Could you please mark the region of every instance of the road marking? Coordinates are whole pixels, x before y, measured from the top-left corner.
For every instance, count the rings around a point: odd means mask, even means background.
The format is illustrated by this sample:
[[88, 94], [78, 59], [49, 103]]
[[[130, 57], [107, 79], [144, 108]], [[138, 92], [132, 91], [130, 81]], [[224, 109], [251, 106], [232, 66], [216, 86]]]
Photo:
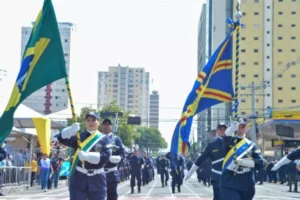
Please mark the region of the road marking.
[[188, 190], [194, 195], [200, 199], [202, 199], [200, 196], [190, 189], [184, 184], [184, 187]]

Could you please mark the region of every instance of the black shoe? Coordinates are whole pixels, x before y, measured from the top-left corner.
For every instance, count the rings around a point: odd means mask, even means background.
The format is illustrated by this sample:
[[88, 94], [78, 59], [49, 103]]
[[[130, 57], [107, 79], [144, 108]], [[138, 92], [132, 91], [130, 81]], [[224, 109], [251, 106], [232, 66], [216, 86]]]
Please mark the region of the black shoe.
[[178, 192], [180, 193], [181, 192], [180, 187], [179, 185], [178, 187]]
[[175, 187], [172, 187], [172, 192], [174, 195], [175, 191]]
[[134, 194], [134, 188], [132, 186], [131, 190], [131, 194]]
[[162, 187], [164, 187], [164, 184], [162, 184]]
[[0, 193], [0, 196], [6, 196], [4, 194]]
[[139, 186], [138, 188], [138, 193], [142, 192], [141, 191], [141, 188]]
[[168, 186], [167, 182], [165, 182], [165, 186]]

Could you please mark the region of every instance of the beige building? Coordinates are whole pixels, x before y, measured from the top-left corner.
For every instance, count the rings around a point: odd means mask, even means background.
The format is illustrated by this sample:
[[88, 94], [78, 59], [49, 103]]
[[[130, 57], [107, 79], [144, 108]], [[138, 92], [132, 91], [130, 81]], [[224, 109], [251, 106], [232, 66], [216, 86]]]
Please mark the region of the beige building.
[[300, 48], [300, 32], [299, 15], [300, 1], [292, 0], [257, 0], [253, 1], [247, 0], [241, 0], [241, 10], [243, 13], [242, 22], [246, 26], [241, 30], [240, 45], [240, 77], [239, 81], [240, 85], [239, 98], [240, 102], [239, 109], [239, 115], [243, 116], [247, 116], [251, 115], [251, 91], [246, 87], [253, 81], [258, 85], [265, 81], [268, 87], [256, 90], [256, 109], [259, 116], [263, 115], [269, 106], [275, 110], [289, 109], [300, 104], [299, 86], [297, 89], [297, 81], [300, 76], [300, 70], [299, 66], [295, 66], [300, 60], [299, 54]]
[[149, 72], [146, 72], [144, 68], [137, 68], [123, 67], [119, 65], [115, 67], [109, 67], [108, 72], [98, 72], [98, 92], [97, 107], [100, 109], [111, 102], [116, 101], [120, 107], [126, 111], [130, 111], [137, 116], [141, 117], [142, 124], [148, 126], [149, 110]]

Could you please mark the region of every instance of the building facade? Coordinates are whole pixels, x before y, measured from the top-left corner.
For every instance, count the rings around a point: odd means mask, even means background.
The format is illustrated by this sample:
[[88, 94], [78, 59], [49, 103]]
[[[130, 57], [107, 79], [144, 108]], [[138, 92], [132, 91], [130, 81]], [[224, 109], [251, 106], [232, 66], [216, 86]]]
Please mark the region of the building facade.
[[154, 128], [159, 129], [159, 96], [158, 91], [154, 90], [154, 92], [153, 90], [151, 95], [150, 93], [150, 99], [149, 116], [149, 126], [150, 128]]
[[[23, 104], [34, 110], [39, 113], [47, 115], [53, 113], [64, 110], [68, 108], [68, 95], [64, 79], [61, 79], [40, 89], [31, 95], [25, 100], [24, 99]], [[76, 31], [76, 27], [73, 23], [61, 22], [63, 23], [58, 23], [64, 54], [67, 72], [69, 74], [71, 50], [71, 46], [72, 32]], [[31, 26], [22, 27], [21, 50], [21, 58], [22, 58], [34, 24], [33, 22]]]
[[241, 6], [243, 14], [242, 23], [245, 24], [245, 28], [241, 30], [240, 47], [240, 73], [239, 80], [240, 84], [239, 105], [239, 115], [246, 116], [251, 115], [251, 91], [247, 87], [253, 80], [256, 85], [261, 85], [262, 81], [267, 86], [255, 91], [257, 95], [255, 100], [256, 108], [256, 112], [258, 116], [263, 116], [269, 106], [274, 110], [281, 110], [300, 109], [294, 107], [300, 104], [300, 95], [297, 87], [298, 83], [296, 79], [300, 77], [300, 69], [296, 65], [300, 62], [299, 55], [296, 53], [300, 51], [299, 41], [300, 37], [299, 11], [300, 1], [293, 0], [289, 1], [279, 0], [274, 1], [270, 0], [258, 0], [254, 1], [243, 1]]
[[98, 72], [98, 92], [97, 105], [99, 109], [114, 101], [125, 111], [129, 111], [137, 116], [141, 117], [142, 123], [143, 125], [148, 126], [149, 116], [149, 72], [146, 72], [144, 68], [137, 68], [123, 67], [119, 65], [115, 67], [109, 67], [108, 72]]

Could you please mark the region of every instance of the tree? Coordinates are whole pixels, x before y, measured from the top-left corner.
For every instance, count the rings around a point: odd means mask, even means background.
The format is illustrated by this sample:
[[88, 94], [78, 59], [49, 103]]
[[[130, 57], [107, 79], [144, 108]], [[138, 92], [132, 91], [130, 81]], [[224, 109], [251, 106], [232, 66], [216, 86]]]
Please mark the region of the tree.
[[162, 136], [158, 129], [152, 128], [142, 127], [137, 131], [140, 133], [140, 137], [134, 141], [138, 144], [140, 149], [143, 149], [147, 151], [158, 151], [158, 150], [163, 148], [167, 148], [167, 143], [163, 137]]
[[[122, 117], [119, 118], [118, 134], [122, 140], [124, 145], [130, 147], [132, 147], [132, 143], [137, 139], [140, 137], [139, 133], [135, 132], [133, 126], [127, 124], [127, 117], [129, 116], [130, 112], [125, 112]], [[81, 125], [81, 131], [82, 131], [86, 130], [85, 121], [85, 117], [89, 112], [94, 111], [98, 112], [99, 115], [101, 119], [101, 121], [105, 118], [109, 118], [112, 122], [114, 125], [115, 117], [116, 116], [105, 117], [101, 117], [101, 113], [108, 112], [115, 113], [120, 112], [123, 110], [117, 105], [118, 104], [114, 101], [104, 107], [100, 110], [97, 110], [90, 107], [85, 107], [81, 109], [81, 113], [80, 114], [77, 118], [77, 123], [78, 121]], [[70, 125], [73, 123], [72, 120], [68, 120], [68, 125]], [[101, 131], [101, 124], [99, 127], [99, 131]]]

